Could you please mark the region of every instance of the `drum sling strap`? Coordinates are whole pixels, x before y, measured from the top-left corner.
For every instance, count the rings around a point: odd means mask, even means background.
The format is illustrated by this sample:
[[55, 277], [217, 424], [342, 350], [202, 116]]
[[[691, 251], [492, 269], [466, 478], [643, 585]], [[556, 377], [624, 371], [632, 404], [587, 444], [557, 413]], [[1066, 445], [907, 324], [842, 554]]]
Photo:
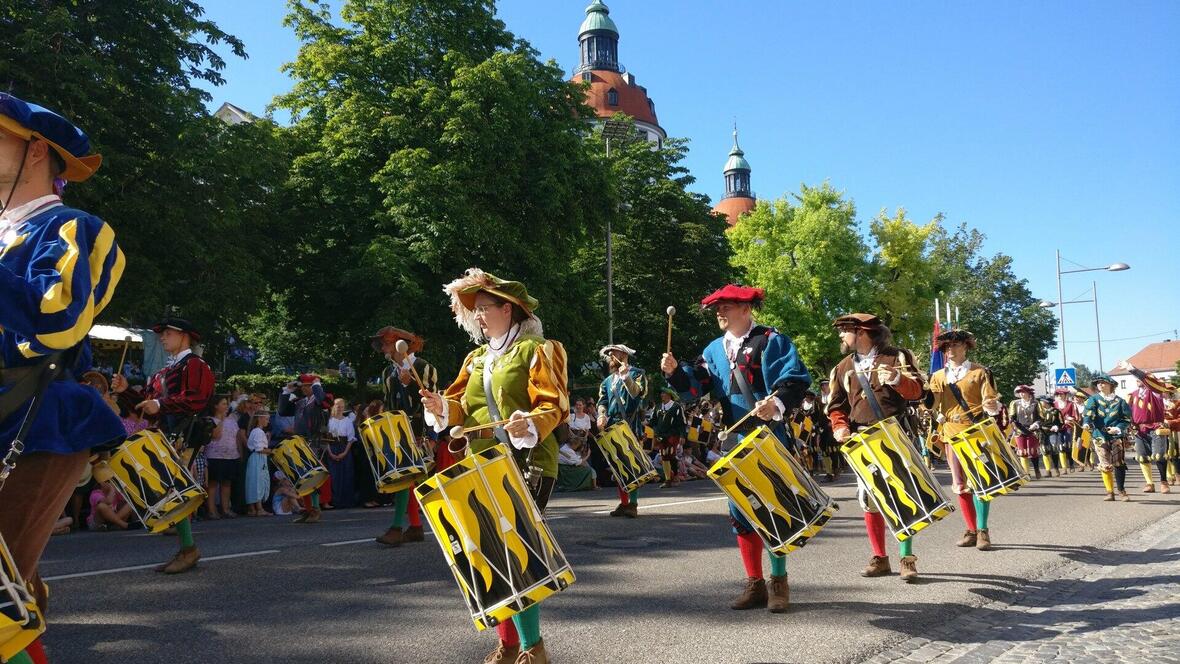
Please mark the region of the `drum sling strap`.
[[865, 374], [854, 368], [854, 373], [861, 387], [863, 396], [867, 400], [876, 420], [879, 422], [886, 419], [884, 412], [878, 400], [872, 390], [870, 381]]
[[[541, 445], [542, 441], [538, 440], [536, 445], [532, 448], [524, 451], [518, 450], [511, 444], [510, 437], [502, 426], [493, 429], [493, 434], [497, 441], [505, 445], [521, 465], [521, 469], [528, 486], [536, 499], [541, 489], [539, 482], [541, 478], [539, 470], [534, 469], [533, 456], [534, 450]], [[485, 363], [482, 377], [485, 396], [489, 415], [494, 422], [503, 419], [493, 394], [492, 385], [492, 360], [485, 355]], [[549, 483], [551, 488], [553, 483]]]
[[967, 414], [973, 423], [979, 423], [981, 420], [968, 405], [963, 396], [961, 391], [956, 384], [947, 382], [947, 387], [959, 405]]

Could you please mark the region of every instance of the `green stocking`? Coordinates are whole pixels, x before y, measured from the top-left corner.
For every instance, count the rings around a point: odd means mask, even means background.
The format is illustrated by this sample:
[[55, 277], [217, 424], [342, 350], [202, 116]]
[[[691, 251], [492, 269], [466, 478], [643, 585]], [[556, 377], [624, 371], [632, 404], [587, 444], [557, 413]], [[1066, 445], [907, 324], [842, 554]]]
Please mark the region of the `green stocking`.
[[394, 499], [393, 503], [394, 511], [394, 519], [391, 527], [394, 529], [401, 529], [403, 528], [408, 508], [409, 498], [409, 489], [405, 489], [394, 494]]
[[540, 620], [539, 603], [534, 605], [515, 615], [512, 619], [515, 625], [520, 638], [522, 650], [526, 650], [532, 647], [541, 640], [540, 629]]
[[629, 492], [629, 499], [631, 504], [638, 507], [638, 497], [639, 489], [636, 489]]
[[320, 497], [318, 491], [314, 491], [311, 495], [311, 504], [313, 509], [318, 511], [320, 508]]
[[176, 525], [176, 529], [180, 539], [181, 548], [190, 548], [194, 546], [194, 540], [192, 531], [190, 518], [186, 518]]
[[912, 537], [903, 541], [899, 542], [899, 555], [902, 557], [912, 556], [913, 543]]
[[770, 561], [770, 572], [772, 576], [778, 577], [787, 576], [787, 560], [785, 555], [778, 555], [768, 552]]
[[976, 511], [977, 528], [980, 530], [988, 530], [988, 519], [991, 501], [984, 501], [977, 497], [973, 498]]
[[27, 652], [22, 650], [20, 653], [18, 653], [8, 660], [7, 659], [8, 664], [34, 664], [34, 660], [32, 658]]

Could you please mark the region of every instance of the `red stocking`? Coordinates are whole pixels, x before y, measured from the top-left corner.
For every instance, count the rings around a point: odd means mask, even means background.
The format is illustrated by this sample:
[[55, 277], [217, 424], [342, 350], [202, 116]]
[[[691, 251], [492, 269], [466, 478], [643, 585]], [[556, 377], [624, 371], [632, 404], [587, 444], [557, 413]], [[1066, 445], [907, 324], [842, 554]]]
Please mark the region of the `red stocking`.
[[880, 513], [868, 512], [864, 512], [864, 521], [874, 556], [882, 557], [886, 557], [885, 542], [885, 523], [883, 517]]
[[753, 532], [737, 534], [737, 543], [745, 570], [748, 577], [762, 579], [763, 575], [762, 555], [765, 547], [761, 539]]
[[619, 498], [622, 505], [629, 505], [630, 501], [629, 493], [621, 487], [617, 488]]
[[421, 528], [422, 524], [420, 514], [420, 507], [414, 489], [414, 484], [408, 488], [409, 496], [407, 507], [407, 514], [409, 526], [412, 527]]
[[496, 626], [496, 630], [501, 642], [510, 647], [521, 645], [518, 633], [512, 620], [506, 620]]
[[972, 494], [967, 494], [959, 494], [958, 498], [960, 509], [969, 531], [976, 531], [976, 513]]

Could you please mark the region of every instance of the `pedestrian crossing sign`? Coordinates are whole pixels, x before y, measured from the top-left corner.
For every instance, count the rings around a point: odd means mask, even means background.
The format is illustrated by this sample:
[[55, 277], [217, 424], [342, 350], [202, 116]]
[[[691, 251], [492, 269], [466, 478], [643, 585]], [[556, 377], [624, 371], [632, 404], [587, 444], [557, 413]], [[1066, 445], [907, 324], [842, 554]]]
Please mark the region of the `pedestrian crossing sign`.
[[1059, 369], [1055, 369], [1055, 387], [1075, 388], [1077, 384], [1076, 377], [1076, 369], [1072, 368]]

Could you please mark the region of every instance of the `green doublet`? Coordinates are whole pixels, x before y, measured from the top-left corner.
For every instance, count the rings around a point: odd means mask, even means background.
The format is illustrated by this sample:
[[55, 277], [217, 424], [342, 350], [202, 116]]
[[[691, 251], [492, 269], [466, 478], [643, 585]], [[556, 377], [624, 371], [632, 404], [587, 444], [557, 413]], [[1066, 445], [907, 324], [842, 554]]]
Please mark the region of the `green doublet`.
[[[501, 419], [507, 419], [515, 411], [531, 412], [535, 408], [530, 394], [530, 371], [535, 357], [546, 341], [538, 336], [525, 336], [515, 342], [505, 354], [494, 360], [492, 371], [492, 393]], [[485, 344], [470, 354], [468, 370], [470, 374], [462, 399], [463, 406], [467, 415], [463, 426], [469, 427], [494, 421], [489, 411], [483, 383], [484, 367], [489, 347]], [[557, 478], [557, 458], [558, 445], [554, 434], [550, 433], [532, 448], [534, 462], [543, 469], [543, 477]], [[494, 437], [471, 440], [471, 451], [478, 452], [498, 444]], [[518, 450], [512, 448], [519, 464], [530, 450]]]

